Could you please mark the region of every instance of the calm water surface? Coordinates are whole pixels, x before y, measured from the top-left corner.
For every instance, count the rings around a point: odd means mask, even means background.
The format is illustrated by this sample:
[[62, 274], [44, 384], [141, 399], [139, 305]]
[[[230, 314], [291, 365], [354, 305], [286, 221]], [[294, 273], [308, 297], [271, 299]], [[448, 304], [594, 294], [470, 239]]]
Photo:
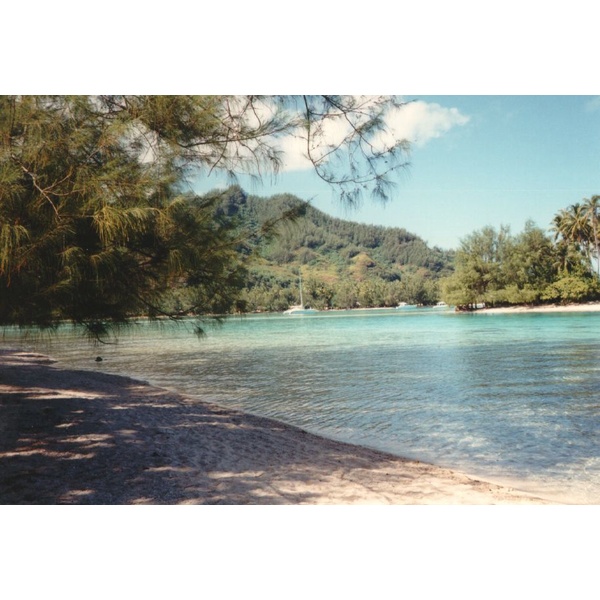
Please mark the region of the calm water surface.
[[[94, 347], [68, 329], [53, 338], [26, 342], [27, 347], [56, 357], [63, 365], [126, 374], [206, 400], [290, 423], [316, 433], [448, 467], [557, 499], [599, 504], [600, 498], [600, 313], [563, 313], [496, 315], [467, 314], [428, 309], [410, 310], [332, 312], [307, 316], [257, 315], [229, 318], [221, 328], [210, 331], [208, 337], [199, 341], [186, 326], [144, 324], [121, 336], [116, 345]], [[99, 354], [105, 359], [101, 364], [92, 360]]]

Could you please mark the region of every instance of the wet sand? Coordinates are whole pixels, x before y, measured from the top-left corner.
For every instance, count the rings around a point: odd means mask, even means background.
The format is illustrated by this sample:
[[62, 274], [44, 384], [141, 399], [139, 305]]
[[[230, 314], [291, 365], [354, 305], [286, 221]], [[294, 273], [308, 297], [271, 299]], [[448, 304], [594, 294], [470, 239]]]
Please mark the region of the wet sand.
[[546, 504], [551, 503], [523, 492], [472, 478], [457, 472], [357, 446], [332, 441], [279, 422], [204, 403], [126, 377], [59, 368], [43, 355], [6, 350], [0, 352], [0, 504], [226, 504], [230, 505], [313, 504], [389, 504]]

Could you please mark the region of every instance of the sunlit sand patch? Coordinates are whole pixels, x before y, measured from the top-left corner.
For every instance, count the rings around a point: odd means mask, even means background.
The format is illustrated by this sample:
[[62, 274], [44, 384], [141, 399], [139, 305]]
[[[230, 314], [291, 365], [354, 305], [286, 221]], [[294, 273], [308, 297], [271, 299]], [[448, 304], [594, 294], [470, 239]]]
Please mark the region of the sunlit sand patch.
[[62, 440], [66, 443], [79, 444], [85, 444], [86, 449], [95, 448], [107, 448], [115, 445], [114, 436], [109, 434], [89, 434], [87, 435], [82, 435], [67, 437]]
[[126, 405], [114, 405], [110, 407], [113, 410], [130, 410], [138, 408], [148, 409], [159, 408], [177, 408], [181, 405], [171, 404], [158, 405], [151, 402], [144, 401], [140, 401], [136, 402], [132, 401]]
[[163, 472], [184, 473], [190, 473], [194, 472], [194, 469], [190, 467], [186, 467], [164, 466], [159, 467], [153, 467], [145, 469], [145, 471], [150, 472]]
[[234, 422], [226, 421], [208, 420], [203, 417], [201, 421], [197, 420], [191, 420], [186, 423], [180, 423], [169, 428], [162, 428], [162, 431], [168, 431], [168, 429], [175, 430], [193, 430], [197, 428], [200, 423], [203, 426], [218, 428], [222, 430], [231, 430], [248, 429], [248, 427], [244, 427]]
[[72, 398], [80, 400], [93, 400], [105, 398], [105, 394], [98, 393], [92, 394], [86, 392], [75, 390], [62, 390], [58, 391], [54, 390], [50, 390], [43, 392], [32, 395], [31, 399], [38, 400], [60, 400]]
[[245, 478], [257, 478], [262, 476], [266, 473], [263, 471], [252, 471], [230, 472], [220, 472], [214, 471], [207, 474], [210, 479], [222, 479]]
[[135, 437], [139, 434], [137, 430], [129, 429], [122, 429], [117, 431], [118, 434], [125, 437]]
[[96, 453], [78, 453], [66, 452], [52, 451], [42, 448], [37, 448], [35, 449], [24, 449], [16, 451], [0, 452], [0, 458], [6, 458], [30, 456], [36, 456], [36, 455], [53, 458], [68, 460], [73, 460], [90, 459], [94, 457]]
[[69, 460], [74, 460], [91, 459], [95, 457], [97, 455], [93, 452], [90, 452], [85, 454], [81, 453], [61, 453], [63, 454], [62, 458]]
[[[27, 396], [28, 400], [58, 400], [72, 398], [87, 400], [104, 399], [107, 395], [100, 392], [89, 393], [88, 391], [84, 391], [73, 389], [62, 389], [58, 390], [54, 389], [35, 387], [27, 388]], [[9, 396], [14, 395], [23, 394], [23, 390], [17, 387], [0, 384], [0, 394]]]
[[114, 436], [110, 434], [88, 434], [86, 435], [81, 435], [64, 438], [64, 442], [100, 442], [108, 440], [112, 440]]
[[61, 498], [61, 502], [68, 503], [74, 501], [78, 501], [82, 498], [94, 494], [94, 490], [84, 489], [82, 490], [72, 490], [64, 494]]

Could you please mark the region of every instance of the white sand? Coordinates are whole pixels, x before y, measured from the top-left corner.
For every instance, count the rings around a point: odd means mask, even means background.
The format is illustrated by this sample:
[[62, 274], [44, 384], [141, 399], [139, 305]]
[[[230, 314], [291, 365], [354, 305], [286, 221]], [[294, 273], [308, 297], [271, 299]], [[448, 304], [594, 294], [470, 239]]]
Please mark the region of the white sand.
[[278, 422], [195, 401], [132, 379], [99, 373], [55, 368], [45, 356], [11, 351], [0, 352], [0, 503], [5, 504], [384, 504], [546, 504], [528, 494], [475, 479], [453, 471], [343, 443], [331, 441]]
[[600, 303], [596, 302], [594, 303], [559, 305], [529, 306], [519, 306], [500, 308], [491, 308], [481, 309], [473, 312], [484, 314], [497, 314], [528, 313], [526, 312], [535, 313], [564, 312], [596, 312], [600, 311]]

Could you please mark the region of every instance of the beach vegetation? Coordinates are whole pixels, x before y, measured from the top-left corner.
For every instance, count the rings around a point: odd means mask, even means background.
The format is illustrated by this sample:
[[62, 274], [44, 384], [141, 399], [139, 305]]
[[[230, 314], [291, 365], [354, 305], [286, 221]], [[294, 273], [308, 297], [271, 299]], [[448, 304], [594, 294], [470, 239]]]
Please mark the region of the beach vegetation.
[[598, 240], [597, 207], [600, 196], [594, 196], [590, 199], [561, 210], [553, 219], [551, 230], [553, 237], [530, 221], [526, 223], [524, 230], [517, 235], [512, 235], [508, 227], [486, 227], [464, 238], [456, 254], [455, 272], [441, 282], [442, 296], [446, 302], [467, 309], [474, 306], [505, 306], [523, 304], [564, 303], [591, 301], [600, 299], [600, 282], [597, 270], [598, 253], [597, 246]]

